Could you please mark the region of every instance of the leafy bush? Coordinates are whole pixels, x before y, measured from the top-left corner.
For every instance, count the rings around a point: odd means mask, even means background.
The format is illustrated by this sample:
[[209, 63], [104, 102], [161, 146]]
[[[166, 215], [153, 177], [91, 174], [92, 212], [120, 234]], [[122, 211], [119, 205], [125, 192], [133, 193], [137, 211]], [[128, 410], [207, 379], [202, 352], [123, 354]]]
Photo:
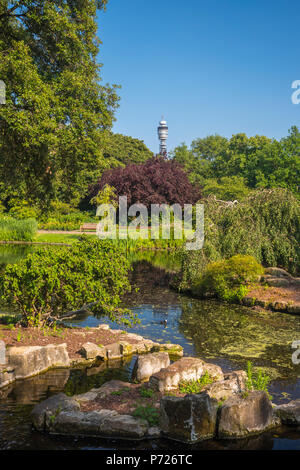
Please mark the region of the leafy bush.
[[252, 364], [249, 360], [247, 363], [247, 381], [246, 385], [248, 390], [252, 391], [253, 390], [258, 390], [265, 391], [271, 401], [272, 397], [269, 393], [268, 389], [268, 385], [270, 382], [271, 378], [267, 375], [260, 369], [256, 374], [253, 372], [253, 368]]
[[95, 213], [84, 212], [80, 211], [71, 205], [60, 201], [53, 201], [51, 204], [48, 212], [39, 218], [39, 228], [45, 230], [60, 230], [64, 231], [75, 230], [79, 230], [81, 225], [84, 223], [96, 223]]
[[193, 294], [202, 297], [209, 295], [215, 296], [222, 300], [230, 301], [242, 299], [248, 292], [247, 283], [257, 281], [260, 275], [262, 275], [264, 271], [261, 265], [251, 256], [236, 255], [228, 260], [224, 260], [209, 264], [200, 278], [194, 282], [191, 289]]
[[197, 380], [185, 381], [181, 381], [179, 384], [179, 391], [182, 393], [190, 394], [195, 393], [200, 393], [205, 386], [210, 384], [214, 382], [214, 380], [206, 370], [205, 373]]
[[13, 199], [13, 200], [10, 204], [10, 206], [9, 215], [14, 218], [19, 219], [27, 219], [31, 218], [36, 219], [38, 218], [38, 210], [26, 200], [19, 200]]
[[219, 179], [213, 178], [206, 179], [203, 191], [204, 196], [208, 196], [211, 194], [213, 194], [219, 199], [227, 201], [240, 200], [244, 199], [249, 194], [250, 190], [245, 184], [243, 177], [233, 176], [231, 177], [225, 176]]
[[150, 405], [146, 405], [148, 406], [139, 406], [133, 411], [132, 416], [146, 420], [149, 424], [151, 426], [157, 426], [159, 422], [159, 414], [156, 408], [155, 408]]
[[88, 213], [83, 213], [78, 211], [73, 213], [67, 214], [50, 215], [46, 220], [41, 220], [39, 223], [39, 229], [48, 230], [57, 230], [66, 231], [79, 230], [81, 225], [85, 223], [97, 223], [97, 219]]
[[95, 314], [107, 314], [111, 319], [130, 325], [130, 320], [135, 320], [135, 316], [128, 310], [119, 308], [121, 295], [131, 289], [128, 279], [128, 273], [130, 266], [122, 248], [108, 240], [90, 239], [84, 237], [82, 241], [74, 244], [69, 248], [60, 248], [56, 250], [40, 249], [15, 265], [8, 265], [1, 275], [1, 291], [2, 301], [18, 309], [22, 315], [24, 324], [39, 324], [46, 321], [50, 318], [57, 319], [62, 314], [79, 309], [84, 305], [93, 304], [89, 307]]
[[33, 219], [21, 220], [17, 220], [10, 217], [4, 217], [0, 219], [0, 240], [5, 241], [33, 241], [35, 237], [37, 229], [37, 222]]
[[155, 393], [153, 389], [149, 388], [141, 388], [139, 391], [139, 392], [141, 396], [141, 397], [146, 398], [153, 398], [154, 393]]
[[237, 254], [250, 255], [265, 266], [277, 266], [287, 269], [290, 273], [295, 273], [299, 270], [300, 252], [300, 203], [289, 190], [279, 189], [275, 189], [254, 192], [242, 202], [235, 204], [217, 201], [213, 196], [202, 202], [205, 206], [205, 239], [203, 249], [193, 252], [184, 250], [182, 258], [182, 268], [181, 289], [189, 289], [196, 279], [200, 278], [207, 264], [216, 261], [229, 258]]

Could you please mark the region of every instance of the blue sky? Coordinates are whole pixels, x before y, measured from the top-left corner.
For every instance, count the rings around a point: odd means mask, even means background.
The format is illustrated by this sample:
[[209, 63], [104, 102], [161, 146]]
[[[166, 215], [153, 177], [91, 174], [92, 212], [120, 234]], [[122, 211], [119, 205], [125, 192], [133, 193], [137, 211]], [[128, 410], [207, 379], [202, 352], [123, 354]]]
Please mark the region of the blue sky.
[[285, 136], [292, 125], [300, 125], [300, 105], [291, 104], [292, 82], [300, 78], [300, 3], [294, 0], [109, 0], [107, 11], [98, 14], [99, 36], [102, 41], [98, 61], [103, 63], [102, 76], [104, 82], [115, 83], [123, 86], [120, 91], [121, 101], [113, 131], [142, 139], [152, 151], [158, 152], [156, 127], [163, 113], [169, 124], [169, 150], [183, 142], [190, 144], [193, 139], [216, 133], [229, 137], [237, 132], [244, 132], [250, 135], [261, 134], [277, 138]]

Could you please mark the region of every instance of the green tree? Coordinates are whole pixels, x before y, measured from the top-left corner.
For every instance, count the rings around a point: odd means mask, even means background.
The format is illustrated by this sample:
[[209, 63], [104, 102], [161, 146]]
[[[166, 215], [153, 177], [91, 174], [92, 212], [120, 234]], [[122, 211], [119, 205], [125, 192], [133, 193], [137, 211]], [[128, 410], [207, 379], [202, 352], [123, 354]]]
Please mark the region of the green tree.
[[15, 2], [0, 0], [0, 77], [6, 84], [6, 105], [0, 107], [0, 179], [6, 182], [8, 187], [20, 187], [26, 199], [43, 201], [46, 206], [55, 193], [66, 202], [77, 201], [91, 180], [91, 172], [102, 166], [104, 161], [101, 149], [101, 145], [107, 131], [111, 129], [118, 100], [115, 87], [100, 84], [100, 66], [96, 61], [99, 43], [96, 20], [97, 9], [105, 8], [106, 0], [22, 0]]
[[219, 199], [227, 201], [240, 200], [246, 197], [250, 192], [249, 188], [245, 185], [244, 178], [237, 176], [230, 177], [226, 176], [219, 179], [207, 179], [204, 184], [203, 193], [204, 196], [215, 195]]
[[116, 190], [111, 186], [107, 184], [106, 184], [103, 189], [99, 191], [97, 195], [91, 199], [90, 204], [98, 206], [104, 204], [102, 205], [110, 204], [117, 208], [118, 204], [116, 200], [117, 198]]
[[[173, 152], [174, 159], [181, 163], [189, 174], [190, 181], [204, 188], [204, 193], [209, 195], [212, 191], [218, 198], [223, 191], [220, 187], [222, 178], [230, 178], [234, 187], [236, 183], [236, 190], [232, 187], [233, 193], [239, 194], [241, 190], [241, 180], [249, 189], [260, 188], [272, 188], [277, 187], [288, 188], [298, 195], [300, 175], [300, 133], [298, 128], [294, 126], [289, 130], [289, 135], [279, 141], [258, 135], [249, 138], [243, 133], [233, 135], [229, 140], [218, 135], [214, 135], [194, 140], [191, 145], [190, 150], [184, 143], [177, 147]], [[229, 197], [225, 195], [225, 200]]]
[[147, 160], [153, 157], [153, 154], [141, 140], [120, 134], [109, 133], [107, 137], [103, 143], [102, 152], [106, 163], [108, 168], [110, 167], [125, 166], [130, 163], [143, 163]]

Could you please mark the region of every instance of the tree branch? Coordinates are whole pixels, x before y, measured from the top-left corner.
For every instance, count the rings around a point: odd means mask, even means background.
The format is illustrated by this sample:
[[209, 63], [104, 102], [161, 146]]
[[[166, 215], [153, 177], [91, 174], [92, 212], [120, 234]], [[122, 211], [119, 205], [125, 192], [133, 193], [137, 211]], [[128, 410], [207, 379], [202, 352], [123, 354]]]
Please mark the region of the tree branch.
[[9, 9], [5, 12], [1, 14], [0, 15], [0, 21], [5, 18], [8, 17], [22, 17], [27, 15], [28, 9], [26, 13], [14, 14], [13, 13], [18, 7], [19, 9], [20, 3], [19, 1], [18, 3]]

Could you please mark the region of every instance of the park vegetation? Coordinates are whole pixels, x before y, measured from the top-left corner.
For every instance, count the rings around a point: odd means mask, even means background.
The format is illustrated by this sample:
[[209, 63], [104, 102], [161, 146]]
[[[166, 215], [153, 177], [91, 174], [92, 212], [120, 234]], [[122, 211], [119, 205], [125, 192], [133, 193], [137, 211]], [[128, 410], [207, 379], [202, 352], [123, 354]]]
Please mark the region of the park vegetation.
[[120, 308], [120, 295], [129, 289], [128, 276], [129, 262], [124, 253], [139, 249], [156, 248], [181, 251], [182, 265], [178, 287], [204, 296], [212, 292], [220, 299], [229, 300], [242, 297], [246, 291], [245, 283], [259, 275], [263, 266], [273, 265], [282, 267], [295, 274], [299, 272], [300, 248], [300, 207], [299, 203], [300, 159], [300, 132], [296, 126], [291, 127], [288, 135], [279, 140], [257, 135], [250, 138], [241, 132], [229, 138], [218, 135], [195, 139], [189, 148], [185, 143], [176, 147], [168, 159], [154, 155], [141, 140], [111, 132], [119, 102], [118, 86], [101, 83], [101, 66], [97, 62], [100, 40], [97, 36], [97, 14], [106, 8], [107, 0], [21, 0], [17, 2], [2, 0], [0, 4], [0, 76], [6, 85], [6, 105], [0, 107], [0, 241], [34, 241], [37, 229], [77, 231], [83, 223], [97, 222], [95, 207], [102, 202], [117, 204], [118, 196], [127, 196], [128, 204], [142, 203], [149, 209], [152, 204], [194, 204], [201, 201], [205, 206], [205, 242], [202, 250], [189, 252], [182, 249], [185, 240], [147, 240], [106, 242], [92, 239], [75, 242], [69, 250], [40, 250], [15, 265], [8, 265], [2, 276], [2, 300], [17, 308], [22, 314], [24, 323], [42, 323], [87, 303], [96, 303], [95, 310], [126, 321], [126, 311]]
[[216, 134], [194, 140], [189, 149], [185, 143], [176, 147], [172, 154], [173, 158], [184, 166], [192, 183], [202, 187], [204, 196], [213, 194], [219, 199], [232, 200], [236, 199], [240, 200], [248, 195], [250, 190], [258, 189], [283, 188], [288, 189], [293, 192], [295, 196], [299, 197], [300, 155], [300, 133], [298, 127], [294, 126], [290, 129], [288, 136], [283, 138], [279, 141], [262, 136], [247, 137], [244, 133], [234, 134], [230, 139]]
[[189, 182], [188, 176], [180, 164], [175, 161], [165, 159], [161, 157], [148, 159], [144, 164], [130, 164], [123, 168], [117, 168], [104, 172], [100, 181], [91, 188], [89, 196], [90, 199], [94, 197], [108, 185], [115, 188], [116, 196], [127, 196], [128, 205], [139, 203], [144, 204], [148, 209], [153, 204], [179, 204], [182, 206], [185, 204], [194, 204], [201, 198], [201, 191]]
[[[182, 273], [180, 283], [180, 288], [185, 291], [200, 280], [209, 263], [218, 262], [238, 254], [251, 256], [264, 266], [276, 266], [281, 267], [295, 274], [299, 271], [300, 249], [300, 207], [298, 199], [288, 190], [280, 189], [255, 191], [243, 201], [235, 204], [217, 200], [213, 195], [203, 201], [205, 208], [205, 239], [203, 249], [196, 251], [182, 251]], [[251, 273], [251, 263], [249, 263], [248, 269]]]
[[191, 292], [196, 296], [204, 298], [210, 296], [222, 300], [230, 302], [240, 300], [249, 292], [249, 287], [250, 283], [258, 282], [260, 277], [264, 272], [263, 268], [252, 256], [246, 255], [236, 255], [231, 258], [208, 264], [203, 273], [191, 286]]
[[22, 325], [27, 326], [42, 326], [58, 320], [70, 312], [81, 309], [85, 304], [95, 314], [104, 314], [114, 321], [119, 321], [129, 325], [136, 318], [131, 311], [121, 307], [121, 295], [130, 291], [128, 276], [130, 264], [121, 246], [110, 241], [84, 238], [78, 243], [73, 244], [69, 249], [63, 248], [52, 250], [45, 248], [39, 250], [29, 255], [18, 263], [9, 265], [1, 273], [0, 285], [2, 302], [22, 315]]
[[23, 241], [30, 242], [34, 240], [36, 234], [37, 228], [37, 223], [35, 219], [18, 220], [11, 217], [3, 216], [5, 217], [0, 217], [0, 240], [5, 241]]
[[0, 198], [7, 208], [12, 200], [18, 202], [24, 200], [44, 212], [48, 210], [50, 201], [57, 199], [76, 207], [88, 188], [105, 169], [119, 165], [125, 165], [131, 157], [134, 162], [146, 161], [152, 154], [141, 141], [124, 136], [112, 134], [111, 130], [119, 99], [116, 85], [105, 85], [101, 83], [101, 65], [97, 62], [100, 40], [97, 36], [97, 12], [105, 9], [107, 0], [21, 0], [17, 2], [2, 0], [0, 4], [0, 76], [6, 85], [6, 105], [0, 107]]

